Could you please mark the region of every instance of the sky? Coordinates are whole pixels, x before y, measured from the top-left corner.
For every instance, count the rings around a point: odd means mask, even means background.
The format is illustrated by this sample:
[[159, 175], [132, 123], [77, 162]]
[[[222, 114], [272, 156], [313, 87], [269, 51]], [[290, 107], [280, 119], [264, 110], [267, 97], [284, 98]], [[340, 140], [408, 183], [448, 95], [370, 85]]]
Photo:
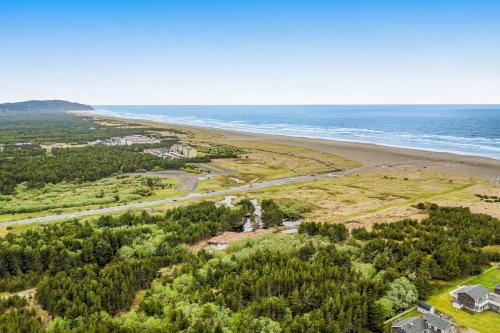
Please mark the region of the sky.
[[155, 1], [151, 0], [51, 1], [0, 0], [0, 103], [34, 99], [63, 99], [91, 104], [428, 104], [441, 103], [500, 104], [500, 1], [468, 0], [343, 1], [205, 0]]

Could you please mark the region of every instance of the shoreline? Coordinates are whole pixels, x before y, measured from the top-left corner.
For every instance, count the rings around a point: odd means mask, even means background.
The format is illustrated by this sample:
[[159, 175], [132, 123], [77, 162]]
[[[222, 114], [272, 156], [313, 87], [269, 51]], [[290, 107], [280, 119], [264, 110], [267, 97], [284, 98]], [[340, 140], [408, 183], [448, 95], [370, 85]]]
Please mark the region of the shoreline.
[[449, 134], [429, 133], [411, 134], [404, 131], [396, 132], [389, 130], [359, 128], [355, 127], [351, 128], [347, 125], [335, 127], [316, 125], [289, 123], [285, 120], [276, 120], [272, 123], [255, 123], [244, 120], [240, 121], [234, 119], [225, 121], [211, 118], [209, 114], [193, 116], [189, 115], [184, 116], [177, 114], [172, 115], [142, 112], [121, 112], [98, 107], [91, 112], [105, 116], [137, 120], [146, 119], [160, 123], [177, 124], [188, 126], [208, 128], [214, 130], [227, 130], [258, 134], [278, 135], [312, 139], [319, 139], [335, 141], [370, 144], [387, 147], [438, 152], [449, 153], [458, 155], [482, 157], [500, 160], [500, 152], [497, 146], [497, 140], [493, 138], [469, 136], [460, 137]]
[[99, 117], [105, 119], [113, 119], [121, 121], [131, 121], [144, 124], [152, 124], [190, 129], [196, 129], [218, 134], [221, 141], [263, 141], [297, 146], [334, 154], [360, 163], [366, 166], [396, 166], [400, 167], [411, 166], [426, 169], [433, 171], [458, 173], [485, 179], [489, 181], [497, 181], [500, 177], [500, 160], [492, 158], [472, 155], [464, 155], [448, 152], [386, 146], [378, 144], [346, 141], [275, 134], [258, 133], [199, 126], [195, 125], [171, 123], [163, 122], [141, 118], [128, 118], [104, 115], [90, 111], [70, 111], [74, 114]]

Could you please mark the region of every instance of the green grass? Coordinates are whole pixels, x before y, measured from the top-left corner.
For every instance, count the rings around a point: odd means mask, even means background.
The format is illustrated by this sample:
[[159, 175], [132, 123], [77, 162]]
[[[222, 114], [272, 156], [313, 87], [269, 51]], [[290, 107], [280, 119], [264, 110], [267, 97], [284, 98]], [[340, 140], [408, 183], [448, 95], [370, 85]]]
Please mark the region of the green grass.
[[488, 246], [484, 246], [482, 250], [489, 253], [500, 254], [500, 245], [492, 245]]
[[[177, 179], [164, 179], [134, 175], [130, 175], [123, 177], [108, 177], [95, 182], [77, 183], [62, 182], [57, 184], [49, 184], [39, 189], [28, 189], [23, 183], [16, 188], [16, 195], [2, 197], [0, 213], [0, 222], [64, 213], [79, 210], [93, 209], [134, 202], [164, 198], [180, 195], [175, 189], [175, 185], [179, 183]], [[155, 182], [153, 187], [149, 188], [146, 183], [146, 178], [153, 178]], [[149, 195], [144, 194], [149, 191]]]
[[491, 290], [494, 285], [500, 281], [500, 268], [496, 265], [493, 269], [487, 270], [482, 274], [468, 278], [460, 279], [453, 282], [444, 284], [440, 291], [426, 300], [426, 301], [437, 309], [450, 315], [455, 319], [455, 323], [461, 327], [474, 329], [482, 333], [497, 333], [500, 326], [500, 314], [490, 311], [484, 311], [483, 313], [472, 315], [462, 310], [458, 310], [452, 307], [451, 297], [448, 293], [460, 285], [482, 284], [487, 288]]
[[24, 231], [30, 227], [30, 225], [29, 224], [25, 224], [23, 225], [13, 225], [8, 227], [2, 226], [0, 226], [0, 236], [2, 236], [7, 233], [20, 233]]
[[224, 175], [215, 175], [212, 179], [200, 181], [199, 180], [198, 185], [194, 192], [199, 193], [214, 191], [225, 189], [240, 185], [246, 185], [244, 184], [239, 184], [229, 178], [232, 176]]

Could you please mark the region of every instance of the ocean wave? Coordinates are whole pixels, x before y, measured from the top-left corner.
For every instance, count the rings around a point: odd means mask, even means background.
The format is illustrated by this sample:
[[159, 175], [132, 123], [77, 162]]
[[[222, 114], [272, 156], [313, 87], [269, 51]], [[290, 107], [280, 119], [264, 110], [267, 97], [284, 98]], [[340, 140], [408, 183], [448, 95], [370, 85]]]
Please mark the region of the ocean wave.
[[93, 112], [103, 115], [134, 119], [146, 119], [166, 123], [179, 124], [256, 133], [284, 135], [288, 136], [366, 143], [402, 148], [419, 149], [433, 151], [447, 152], [465, 155], [474, 155], [500, 159], [500, 139], [494, 139], [479, 137], [464, 137], [424, 133], [394, 132], [360, 128], [287, 124], [288, 123], [261, 123], [255, 124], [240, 120], [226, 121], [209, 117], [205, 118], [193, 116], [175, 116], [144, 113], [119, 112], [102, 109], [98, 109]]

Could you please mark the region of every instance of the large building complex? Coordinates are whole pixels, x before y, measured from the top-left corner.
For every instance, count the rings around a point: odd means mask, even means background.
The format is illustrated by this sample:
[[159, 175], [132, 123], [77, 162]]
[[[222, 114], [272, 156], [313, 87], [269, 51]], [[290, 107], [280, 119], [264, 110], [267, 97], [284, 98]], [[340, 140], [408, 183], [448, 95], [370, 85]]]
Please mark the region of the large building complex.
[[113, 146], [116, 145], [122, 145], [145, 144], [149, 144], [160, 143], [162, 139], [154, 138], [142, 135], [129, 135], [131, 136], [117, 137], [112, 137], [107, 139], [101, 140], [96, 140], [88, 143], [92, 145], [101, 144]]
[[197, 150], [190, 146], [181, 144], [175, 144], [169, 148], [152, 148], [144, 149], [144, 153], [148, 153], [164, 159], [172, 159], [189, 158], [193, 158], [197, 156]]

